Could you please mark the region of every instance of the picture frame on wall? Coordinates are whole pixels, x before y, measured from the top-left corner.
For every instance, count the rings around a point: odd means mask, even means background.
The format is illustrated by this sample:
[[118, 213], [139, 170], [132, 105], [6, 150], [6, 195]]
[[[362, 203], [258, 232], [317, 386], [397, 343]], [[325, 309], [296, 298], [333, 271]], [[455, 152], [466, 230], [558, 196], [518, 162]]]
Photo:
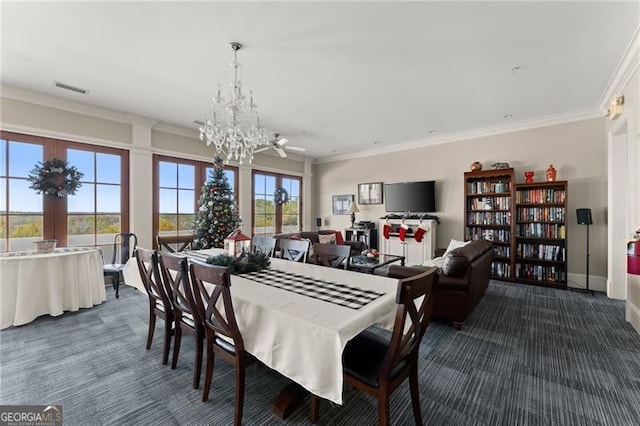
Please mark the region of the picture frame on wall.
[[348, 211], [351, 204], [355, 199], [354, 194], [350, 194], [346, 195], [336, 195], [332, 196], [332, 200], [333, 212], [334, 215], [348, 215], [349, 213]]
[[375, 183], [368, 183], [358, 184], [358, 204], [364, 205], [371, 204], [383, 204], [383, 182], [377, 182]]

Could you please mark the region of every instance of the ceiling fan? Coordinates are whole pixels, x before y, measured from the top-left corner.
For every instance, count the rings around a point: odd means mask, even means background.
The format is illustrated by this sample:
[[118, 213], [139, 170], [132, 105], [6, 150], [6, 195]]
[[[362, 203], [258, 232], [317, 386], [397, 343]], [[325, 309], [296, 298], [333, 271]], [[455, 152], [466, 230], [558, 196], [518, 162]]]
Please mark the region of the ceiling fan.
[[257, 153], [265, 151], [272, 148], [283, 158], [287, 157], [285, 150], [290, 151], [302, 152], [306, 151], [306, 148], [285, 145], [290, 141], [285, 138], [280, 138], [280, 133], [275, 133], [273, 139], [269, 141], [269, 145], [255, 150], [254, 152]]

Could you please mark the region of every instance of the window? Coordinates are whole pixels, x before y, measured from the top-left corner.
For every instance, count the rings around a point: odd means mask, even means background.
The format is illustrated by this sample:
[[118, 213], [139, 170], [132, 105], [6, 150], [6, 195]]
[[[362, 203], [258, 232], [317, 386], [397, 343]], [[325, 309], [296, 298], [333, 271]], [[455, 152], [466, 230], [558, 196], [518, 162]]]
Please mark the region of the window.
[[75, 195], [68, 196], [67, 215], [67, 234], [69, 246], [101, 245], [106, 246], [112, 245], [115, 235], [122, 229], [121, 220], [121, 210], [122, 186], [121, 177], [122, 161], [119, 155], [110, 154], [70, 148], [67, 152], [67, 161], [78, 168], [84, 175], [81, 181], [82, 185]]
[[[301, 231], [301, 178], [297, 177], [253, 171], [253, 235], [271, 235], [281, 233]], [[274, 201], [274, 190], [281, 187], [287, 191], [289, 198], [288, 202], [282, 205], [276, 205]]]
[[2, 138], [0, 142], [0, 251], [33, 250], [33, 241], [42, 240], [44, 233], [44, 214], [42, 196], [29, 188], [30, 183], [27, 179], [30, 171], [38, 161], [43, 161], [44, 149], [42, 144], [9, 140]]
[[[2, 132], [0, 143], [0, 251], [33, 250], [33, 241], [45, 238], [56, 238], [59, 246], [103, 246], [109, 250], [117, 232], [128, 232], [128, 151], [124, 150], [6, 132]], [[74, 195], [69, 195], [65, 199], [42, 195], [29, 188], [30, 184], [27, 177], [36, 164], [53, 158], [66, 159], [70, 165], [77, 167], [84, 175], [81, 181], [82, 185]]]
[[[209, 171], [213, 169], [211, 163], [176, 158], [158, 155], [154, 155], [154, 235], [190, 235], [194, 230], [195, 215], [198, 207], [197, 203], [201, 193], [202, 184], [209, 178]], [[229, 179], [232, 189], [236, 195], [235, 188], [237, 188], [237, 169], [233, 167], [225, 167], [225, 174]]]

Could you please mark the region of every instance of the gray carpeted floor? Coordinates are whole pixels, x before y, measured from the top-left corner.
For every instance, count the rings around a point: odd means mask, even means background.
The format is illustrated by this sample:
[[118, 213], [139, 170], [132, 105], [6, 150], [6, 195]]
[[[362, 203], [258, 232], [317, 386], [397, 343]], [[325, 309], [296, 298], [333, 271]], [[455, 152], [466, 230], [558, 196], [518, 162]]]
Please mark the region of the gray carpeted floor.
[[[429, 327], [420, 352], [422, 413], [428, 425], [636, 425], [640, 423], [640, 337], [624, 319], [624, 303], [604, 297], [515, 284], [492, 282], [486, 294], [463, 330], [457, 332], [450, 324], [435, 322]], [[201, 390], [192, 390], [193, 343], [189, 336], [185, 336], [177, 370], [161, 365], [161, 329], [159, 323], [151, 350], [145, 351], [148, 314], [146, 296], [125, 285], [118, 301], [109, 287], [107, 302], [93, 308], [56, 317], [44, 316], [27, 325], [0, 331], [0, 404], [63, 404], [64, 425], [123, 424], [141, 425], [188, 424], [231, 425], [233, 416], [234, 370], [223, 361], [217, 361], [209, 403], [201, 403]], [[244, 421], [246, 425], [309, 424], [308, 400], [285, 423], [274, 417], [270, 410], [271, 401], [287, 380], [263, 366], [254, 365], [248, 369]], [[322, 403], [320, 424], [335, 425], [377, 424], [376, 401], [358, 391], [346, 388], [343, 407]], [[413, 423], [407, 383], [393, 394], [391, 416], [393, 424], [406, 425]]]

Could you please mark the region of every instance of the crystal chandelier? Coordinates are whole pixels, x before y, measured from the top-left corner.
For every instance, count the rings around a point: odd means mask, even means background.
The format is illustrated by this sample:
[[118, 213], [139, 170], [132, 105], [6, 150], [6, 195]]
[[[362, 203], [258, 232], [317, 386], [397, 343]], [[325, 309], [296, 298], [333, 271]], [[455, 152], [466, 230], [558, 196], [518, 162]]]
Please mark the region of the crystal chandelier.
[[261, 127], [256, 105], [254, 104], [252, 92], [250, 91], [249, 102], [242, 93], [242, 85], [239, 79], [240, 65], [237, 60], [237, 52], [242, 46], [237, 42], [231, 42], [230, 47], [234, 52], [234, 59], [231, 65], [233, 71], [234, 79], [230, 87], [230, 96], [228, 100], [221, 96], [220, 85], [218, 85], [217, 95], [213, 97], [211, 116], [206, 116], [204, 125], [200, 127], [200, 139], [209, 145], [213, 144], [217, 155], [222, 156], [226, 155], [227, 162], [233, 159], [241, 164], [246, 158], [250, 164], [253, 159], [254, 150], [262, 145], [267, 145], [269, 141], [266, 131]]

